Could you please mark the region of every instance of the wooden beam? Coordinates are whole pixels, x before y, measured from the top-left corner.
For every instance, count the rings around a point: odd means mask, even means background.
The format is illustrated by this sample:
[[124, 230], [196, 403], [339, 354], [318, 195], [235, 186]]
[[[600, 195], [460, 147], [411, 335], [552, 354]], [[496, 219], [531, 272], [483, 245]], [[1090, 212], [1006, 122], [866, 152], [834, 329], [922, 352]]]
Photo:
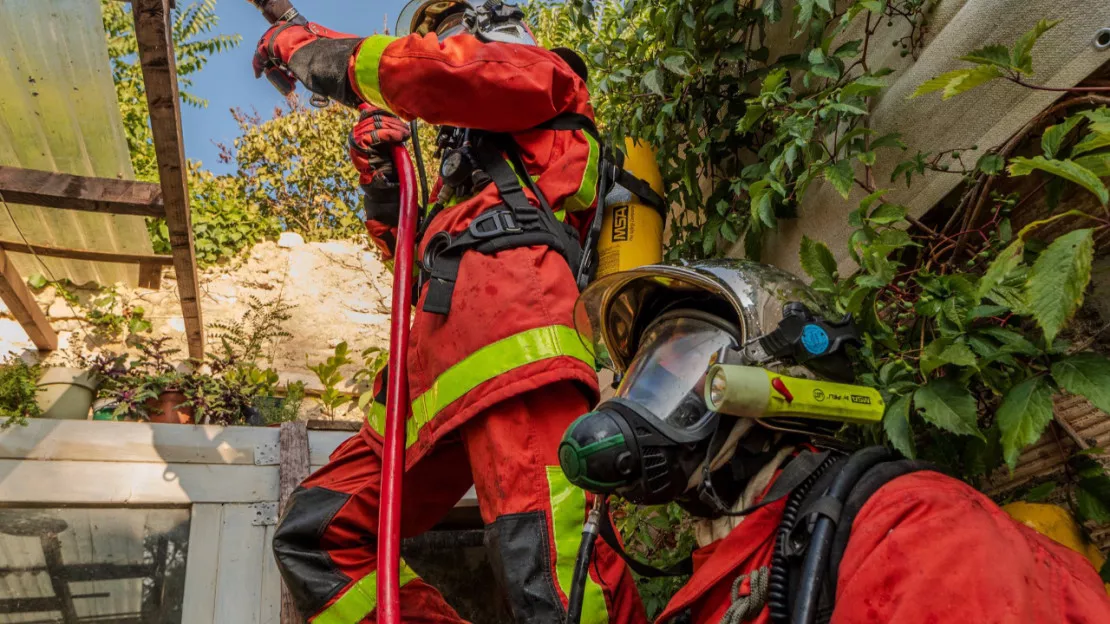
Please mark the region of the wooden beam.
[[56, 257], [79, 260], [133, 264], [138, 264], [157, 267], [170, 265], [174, 262], [172, 256], [163, 256], [147, 254], [132, 254], [116, 252], [65, 248], [34, 244], [28, 244], [20, 241], [0, 240], [0, 248], [6, 251], [22, 253], [33, 253], [40, 256]]
[[[302, 421], [281, 423], [279, 438], [279, 515], [284, 509], [293, 491], [310, 473], [309, 461], [310, 455], [308, 434], [306, 424]], [[304, 621], [298, 610], [291, 594], [283, 582], [281, 592], [281, 607], [280, 624], [297, 624]]]
[[58, 338], [14, 265], [4, 251], [0, 248], [0, 298], [27, 333], [29, 337], [39, 350], [48, 351], [56, 349], [58, 344]]
[[191, 224], [176, 68], [168, 24], [170, 0], [132, 0], [132, 10], [150, 117], [170, 241], [188, 343], [189, 356], [202, 360], [204, 354], [204, 330], [199, 302], [196, 261]]
[[161, 188], [155, 183], [79, 176], [68, 174], [4, 166], [0, 166], [0, 195], [9, 203], [86, 211], [90, 212], [158, 217], [164, 216]]

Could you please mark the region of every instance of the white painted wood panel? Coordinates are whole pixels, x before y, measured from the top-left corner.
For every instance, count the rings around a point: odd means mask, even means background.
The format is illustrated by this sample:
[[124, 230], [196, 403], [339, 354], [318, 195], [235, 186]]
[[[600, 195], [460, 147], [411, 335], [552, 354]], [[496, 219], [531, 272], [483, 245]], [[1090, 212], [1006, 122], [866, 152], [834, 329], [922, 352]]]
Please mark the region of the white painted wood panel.
[[281, 581], [271, 546], [275, 529], [274, 525], [266, 527], [262, 545], [263, 553], [263, 569], [261, 575], [261, 591], [260, 624], [280, 624], [281, 597], [280, 593]]
[[353, 436], [360, 435], [356, 432], [342, 431], [310, 431], [308, 432], [309, 438], [310, 464], [314, 466], [321, 466], [328, 462], [330, 454], [341, 444]]
[[223, 505], [215, 504], [197, 504], [192, 507], [183, 610], [182, 624], [212, 624], [215, 607], [217, 574], [220, 550], [220, 537], [223, 521]]
[[[13, 427], [0, 432], [0, 458], [15, 459], [212, 464], [277, 464], [278, 430], [273, 428], [205, 426], [143, 423], [124, 423], [97, 421], [67, 421], [44, 419], [32, 419], [23, 427]], [[324, 450], [330, 442], [330, 438], [319, 447]], [[258, 461], [268, 454], [273, 458], [266, 461]]]
[[9, 503], [135, 504], [184, 503], [247, 503], [276, 501], [278, 497], [278, 471], [276, 466], [266, 467], [246, 466], [60, 461], [24, 461], [5, 459], [0, 461], [0, 500]]
[[248, 505], [224, 505], [223, 520], [219, 540], [219, 560], [217, 568], [214, 572], [216, 577], [216, 597], [213, 624], [259, 624], [262, 587], [260, 579], [263, 575], [263, 542], [265, 538], [266, 526], [252, 524], [257, 512]]

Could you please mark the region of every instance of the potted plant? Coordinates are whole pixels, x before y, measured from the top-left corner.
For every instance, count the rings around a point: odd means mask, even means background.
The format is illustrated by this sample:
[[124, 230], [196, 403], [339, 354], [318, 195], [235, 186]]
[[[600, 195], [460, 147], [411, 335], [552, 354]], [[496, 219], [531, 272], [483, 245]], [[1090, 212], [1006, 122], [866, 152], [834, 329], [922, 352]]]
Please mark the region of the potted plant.
[[51, 367], [45, 369], [37, 384], [38, 390], [37, 401], [40, 408], [42, 417], [55, 419], [82, 420], [88, 419], [90, 408], [96, 396], [96, 392], [99, 385], [99, 377], [95, 371], [87, 368]]
[[17, 424], [21, 425], [26, 423], [26, 419], [41, 416], [42, 410], [37, 400], [39, 392], [36, 384], [41, 372], [40, 365], [30, 365], [16, 357], [0, 364], [0, 425], [1, 430]]
[[117, 419], [141, 419], [159, 423], [190, 424], [194, 422], [194, 407], [190, 403], [190, 398], [199, 382], [199, 375], [190, 371], [180, 371], [170, 360], [179, 350], [165, 347], [169, 338], [143, 339], [136, 343], [139, 353], [125, 366], [123, 356], [107, 359], [102, 364], [106, 381], [103, 396], [116, 404], [113, 414]]

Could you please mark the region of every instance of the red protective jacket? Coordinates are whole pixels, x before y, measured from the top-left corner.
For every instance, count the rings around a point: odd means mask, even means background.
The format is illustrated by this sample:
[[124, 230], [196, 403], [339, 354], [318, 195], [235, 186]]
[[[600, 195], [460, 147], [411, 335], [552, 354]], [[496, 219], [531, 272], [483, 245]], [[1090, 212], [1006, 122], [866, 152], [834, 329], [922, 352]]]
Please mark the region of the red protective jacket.
[[[493, 404], [534, 389], [562, 381], [576, 381], [596, 395], [597, 385], [592, 358], [573, 329], [572, 310], [578, 291], [571, 271], [562, 255], [545, 247], [524, 247], [487, 255], [469, 252], [463, 257], [449, 315], [443, 316], [421, 311], [426, 288], [418, 300], [409, 351], [409, 373], [412, 414], [408, 421], [406, 463], [410, 468], [442, 437]], [[470, 35], [458, 35], [441, 42], [433, 35], [397, 38], [379, 35], [366, 38], [352, 59], [348, 75], [363, 99], [407, 119], [418, 118], [428, 123], [507, 133], [515, 139], [528, 172], [559, 216], [578, 226], [596, 203], [599, 145], [585, 132], [532, 129], [564, 112], [593, 117], [585, 84], [559, 56], [539, 47], [481, 42]], [[492, 183], [473, 196], [458, 202], [433, 218], [415, 257], [422, 258], [425, 245], [438, 232], [460, 233], [480, 213], [503, 202]], [[362, 431], [376, 449], [384, 428], [379, 414]], [[540, 204], [525, 190], [534, 206]]]
[[[890, 481], [872, 496], [857, 515], [839, 571], [835, 609], [830, 624], [896, 623], [901, 624], [1093, 624], [1110, 622], [1110, 600], [1096, 571], [1084, 557], [1013, 520], [987, 497], [961, 482], [932, 471], [912, 473]], [[694, 623], [717, 624], [731, 603], [730, 590], [735, 579], [770, 563], [775, 533], [786, 501], [779, 501], [751, 514], [724, 538], [694, 553], [695, 574], [674, 597], [657, 621], [661, 623], [689, 608]], [[767, 607], [753, 622], [767, 624], [770, 620]], [[749, 582], [743, 582], [740, 595], [749, 593]]]

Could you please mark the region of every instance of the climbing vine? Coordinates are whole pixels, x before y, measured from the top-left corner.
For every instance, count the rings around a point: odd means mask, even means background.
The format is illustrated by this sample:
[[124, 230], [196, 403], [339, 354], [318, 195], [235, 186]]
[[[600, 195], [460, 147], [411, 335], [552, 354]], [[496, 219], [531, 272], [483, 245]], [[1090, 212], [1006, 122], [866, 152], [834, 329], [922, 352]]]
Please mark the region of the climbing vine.
[[[1088, 447], [1065, 423], [1054, 424], [1054, 396], [1075, 394], [1110, 412], [1110, 359], [1090, 350], [1105, 328], [1074, 323], [1088, 287], [1096, 244], [1110, 233], [1107, 187], [1101, 179], [1110, 176], [1110, 95], [1108, 87], [1048, 88], [1037, 80], [1034, 60], [1037, 43], [1056, 23], [1044, 20], [1010, 45], [989, 45], [961, 57], [968, 65], [924, 82], [912, 96], [953, 98], [992, 81], [1007, 81], [1026, 88], [1070, 92], [1001, 145], [981, 151], [978, 146], [956, 146], [936, 153], [912, 153], [897, 134], [880, 134], [870, 127], [869, 114], [874, 99], [884, 92], [890, 70], [876, 63], [878, 45], [897, 47], [902, 58], [916, 55], [925, 42], [934, 2], [887, 0], [799, 0], [787, 16], [778, 1], [701, 3], [688, 0], [579, 2], [532, 7], [531, 16], [545, 44], [569, 46], [581, 52], [591, 70], [590, 87], [600, 122], [611, 135], [641, 137], [655, 147], [675, 210], [667, 254], [672, 259], [742, 254], [758, 258], [766, 234], [795, 212], [809, 188], [826, 183], [854, 206], [848, 217], [852, 231], [844, 263], [821, 241], [802, 240], [800, 264], [837, 313], [852, 313], [864, 339], [855, 359], [860, 380], [881, 390], [888, 405], [882, 426], [846, 428], [841, 435], [858, 443], [889, 444], [907, 456], [926, 458], [981, 486], [999, 469], [1015, 468], [1023, 449], [1046, 435]], [[1062, 492], [1055, 493], [1084, 521], [1110, 523], [1110, 479], [1090, 448], [1067, 462]], [[896, 185], [916, 183], [925, 173], [962, 176], [963, 184], [956, 200], [923, 222], [886, 196]], [[669, 518], [674, 509], [631, 512], [623, 528], [632, 548], [660, 562], [659, 541], [638, 530], [650, 518]], [[1041, 197], [1057, 215], [1021, 223], [1022, 208]], [[1026, 492], [1029, 499], [1042, 499], [1058, 486], [1046, 482]], [[1063, 202], [1095, 206], [1088, 210], [1058, 208]], [[656, 581], [641, 586], [666, 593]]]

